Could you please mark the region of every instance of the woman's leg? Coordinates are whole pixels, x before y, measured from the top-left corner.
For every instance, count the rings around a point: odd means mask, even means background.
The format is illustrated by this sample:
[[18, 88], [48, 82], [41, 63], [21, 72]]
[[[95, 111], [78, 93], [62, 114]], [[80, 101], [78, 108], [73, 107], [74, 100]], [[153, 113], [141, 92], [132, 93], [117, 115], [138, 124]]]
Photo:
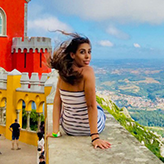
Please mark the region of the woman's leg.
[[99, 105], [97, 105], [98, 113], [98, 124], [97, 122], [98, 128], [98, 132], [101, 133], [105, 127], [106, 116], [105, 115], [103, 108]]

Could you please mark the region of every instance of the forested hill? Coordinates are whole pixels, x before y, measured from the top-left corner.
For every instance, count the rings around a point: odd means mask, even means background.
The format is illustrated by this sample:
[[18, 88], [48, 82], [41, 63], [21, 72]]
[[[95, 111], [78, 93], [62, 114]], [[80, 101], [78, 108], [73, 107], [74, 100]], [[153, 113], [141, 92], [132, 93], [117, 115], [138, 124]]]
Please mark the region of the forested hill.
[[117, 121], [119, 121], [122, 126], [123, 126], [135, 137], [151, 151], [161, 160], [164, 162], [164, 141], [163, 141], [161, 136], [149, 130], [145, 127], [134, 121], [130, 116], [126, 108], [118, 108], [111, 100], [105, 99], [101, 97], [97, 96], [96, 98], [98, 103], [106, 110], [111, 114], [112, 114]]

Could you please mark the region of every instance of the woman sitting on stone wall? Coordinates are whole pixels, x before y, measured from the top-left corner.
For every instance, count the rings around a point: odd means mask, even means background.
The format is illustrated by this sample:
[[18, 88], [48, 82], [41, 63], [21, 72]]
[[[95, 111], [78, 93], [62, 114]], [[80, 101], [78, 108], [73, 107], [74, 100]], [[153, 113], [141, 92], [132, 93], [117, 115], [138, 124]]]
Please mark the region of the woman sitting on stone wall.
[[[91, 136], [92, 143], [95, 148], [100, 147], [98, 148], [105, 149], [110, 148], [110, 143], [107, 141], [99, 139], [99, 133], [101, 133], [105, 126], [105, 120], [106, 118], [103, 109], [97, 105], [96, 101], [95, 82], [95, 77], [93, 69], [89, 65], [91, 58], [91, 45], [90, 40], [86, 37], [82, 37], [77, 34], [71, 33], [66, 33], [62, 31], [58, 30], [60, 32], [65, 35], [72, 37], [71, 41], [66, 41], [61, 44], [54, 52], [52, 59], [50, 56], [49, 65], [54, 69], [58, 70], [59, 76], [54, 99], [53, 112], [53, 133], [49, 136], [56, 137], [62, 136], [59, 130], [59, 123], [61, 117], [61, 125], [64, 131], [69, 135], [81, 136], [87, 135]], [[63, 111], [61, 115], [61, 105], [63, 109]]]

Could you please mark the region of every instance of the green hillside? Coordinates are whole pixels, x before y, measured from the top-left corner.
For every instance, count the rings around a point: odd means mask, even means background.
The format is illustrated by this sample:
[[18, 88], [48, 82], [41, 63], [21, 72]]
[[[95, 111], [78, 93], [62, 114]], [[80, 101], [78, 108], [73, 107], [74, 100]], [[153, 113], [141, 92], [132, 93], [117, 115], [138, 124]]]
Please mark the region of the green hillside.
[[[158, 109], [153, 111], [141, 110], [129, 110], [131, 116], [135, 121], [144, 126], [148, 126], [149, 127], [160, 134], [163, 138], [164, 136], [164, 111], [160, 109]], [[160, 128], [160, 132], [159, 130]]]
[[135, 137], [151, 151], [162, 161], [164, 162], [164, 157], [161, 156], [160, 151], [161, 146], [164, 144], [161, 139], [163, 138], [159, 135], [151, 131], [147, 128], [134, 121], [131, 117], [126, 117], [124, 113], [123, 114], [123, 109], [118, 108], [111, 100], [106, 100], [97, 96], [97, 102], [106, 110], [112, 115], [113, 115], [116, 120], [119, 121], [122, 126], [126, 129]]

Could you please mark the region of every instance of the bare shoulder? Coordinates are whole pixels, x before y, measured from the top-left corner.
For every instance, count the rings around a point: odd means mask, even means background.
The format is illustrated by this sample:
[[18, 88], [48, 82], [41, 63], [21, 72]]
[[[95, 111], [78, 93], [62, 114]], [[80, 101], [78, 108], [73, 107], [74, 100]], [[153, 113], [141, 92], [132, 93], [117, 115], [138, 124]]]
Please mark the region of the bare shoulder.
[[83, 69], [83, 75], [84, 77], [93, 76], [94, 75], [94, 71], [92, 67], [90, 66], [85, 66]]

